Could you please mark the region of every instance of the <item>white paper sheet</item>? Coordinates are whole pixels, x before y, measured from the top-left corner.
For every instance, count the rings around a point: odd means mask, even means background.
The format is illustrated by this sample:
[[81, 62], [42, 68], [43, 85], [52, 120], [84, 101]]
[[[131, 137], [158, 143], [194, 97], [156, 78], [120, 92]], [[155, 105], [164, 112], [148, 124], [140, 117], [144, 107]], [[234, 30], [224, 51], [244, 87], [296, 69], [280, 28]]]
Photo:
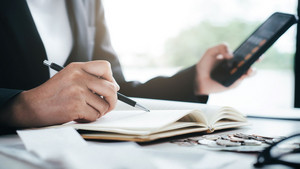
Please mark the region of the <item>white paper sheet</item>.
[[67, 127], [62, 127], [64, 128], [27, 130], [18, 130], [17, 132], [24, 144], [27, 150], [35, 154], [42, 159], [53, 165], [53, 168], [76, 169], [80, 169], [84, 168], [89, 169], [108, 168], [131, 168], [135, 169], [142, 168], [156, 168], [151, 161], [151, 157], [148, 157], [137, 144], [133, 142], [102, 144], [88, 144], [73, 128]]
[[26, 149], [35, 153], [39, 156], [44, 159], [50, 158], [59, 151], [66, 149], [71, 149], [75, 147], [79, 148], [80, 147], [87, 146], [87, 144], [85, 140], [76, 132], [76, 130], [70, 127], [61, 127], [63, 128], [46, 129], [24, 130], [18, 130], [17, 133], [20, 137], [24, 144]]
[[[219, 168], [233, 163], [234, 160], [224, 158], [227, 153], [213, 152], [197, 149], [196, 147], [190, 148], [185, 148], [171, 144], [162, 144], [161, 147], [151, 151], [151, 148], [141, 147], [133, 142], [110, 143], [92, 142], [87, 142], [72, 128], [54, 128], [50, 129], [28, 130], [22, 130], [16, 131], [21, 138], [27, 150], [36, 154], [40, 158], [52, 166], [53, 169], [97, 169], [101, 168], [112, 169], [126, 168], [135, 169], [162, 169], [167, 168], [182, 169], [215, 168]], [[223, 159], [214, 165], [210, 162], [216, 159], [216, 155], [219, 154], [218, 159]], [[240, 155], [237, 155], [233, 159], [237, 159]], [[34, 161], [33, 162], [35, 164], [41, 164]], [[232, 153], [230, 157], [235, 156]], [[249, 162], [248, 158], [245, 162]]]

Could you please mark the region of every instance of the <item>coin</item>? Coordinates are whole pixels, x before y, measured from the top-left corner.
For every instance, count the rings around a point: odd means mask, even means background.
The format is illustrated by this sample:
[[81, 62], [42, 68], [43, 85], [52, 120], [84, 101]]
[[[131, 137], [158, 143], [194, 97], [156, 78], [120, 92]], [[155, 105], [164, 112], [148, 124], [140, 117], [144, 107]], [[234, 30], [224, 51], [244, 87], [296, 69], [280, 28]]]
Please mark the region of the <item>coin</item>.
[[243, 144], [246, 146], [258, 146], [262, 144], [262, 142], [255, 140], [244, 140]]
[[211, 140], [205, 139], [202, 139], [198, 140], [198, 143], [202, 145], [216, 145], [216, 142]]
[[222, 138], [220, 136], [216, 135], [204, 135], [203, 138], [210, 140], [216, 141], [217, 139]]
[[[244, 152], [259, 152], [271, 144], [284, 138], [285, 137], [270, 137], [253, 134], [233, 133], [235, 134], [219, 134], [221, 135], [213, 134], [215, 135], [209, 134], [201, 136], [187, 138], [183, 139], [179, 139], [171, 141], [171, 142], [181, 146], [194, 146], [198, 145], [199, 147], [204, 148], [211, 150], [227, 151]], [[299, 144], [296, 145], [299, 146]]]
[[221, 139], [226, 140], [230, 140], [229, 136], [225, 135], [221, 135], [221, 137], [220, 135]]
[[240, 133], [236, 133], [235, 135], [234, 133], [234, 136], [240, 138], [245, 139], [249, 139], [253, 138], [249, 135], [244, 134]]
[[237, 142], [232, 142], [229, 140], [218, 139], [217, 141], [216, 139], [216, 143], [219, 145], [226, 146], [226, 147], [241, 146], [241, 143]]
[[232, 136], [229, 136], [230, 140], [230, 141], [235, 142], [244, 142], [245, 139], [240, 138]]

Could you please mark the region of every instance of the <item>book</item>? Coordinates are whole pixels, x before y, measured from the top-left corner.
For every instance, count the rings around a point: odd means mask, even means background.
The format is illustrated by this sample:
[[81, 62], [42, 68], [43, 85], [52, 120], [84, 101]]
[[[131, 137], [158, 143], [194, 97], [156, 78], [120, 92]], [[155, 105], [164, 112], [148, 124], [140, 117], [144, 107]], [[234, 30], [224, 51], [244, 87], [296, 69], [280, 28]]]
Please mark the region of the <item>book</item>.
[[108, 113], [94, 122], [88, 123], [82, 123], [70, 122], [63, 125], [66, 126], [70, 126], [76, 129], [85, 132], [80, 132], [83, 138], [87, 139], [110, 140], [145, 142], [151, 141], [163, 138], [198, 132], [206, 132], [210, 133], [217, 130], [240, 127], [248, 124], [245, 116], [238, 111], [230, 107], [222, 107], [204, 104], [173, 101], [158, 100], [152, 99], [144, 99], [134, 98], [137, 102], [151, 110], [150, 112], [146, 112], [132, 108], [122, 102], [118, 102], [116, 109]]

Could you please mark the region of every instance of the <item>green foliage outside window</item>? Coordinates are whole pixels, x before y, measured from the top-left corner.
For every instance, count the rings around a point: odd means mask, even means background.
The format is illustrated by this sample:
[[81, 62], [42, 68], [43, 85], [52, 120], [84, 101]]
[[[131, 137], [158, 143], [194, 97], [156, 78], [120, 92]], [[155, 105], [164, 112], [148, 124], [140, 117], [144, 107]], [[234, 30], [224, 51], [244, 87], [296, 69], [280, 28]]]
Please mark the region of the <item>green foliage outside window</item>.
[[[195, 26], [186, 29], [181, 32], [175, 37], [170, 39], [166, 42], [165, 49], [164, 57], [167, 63], [171, 66], [188, 66], [196, 63], [200, 58], [206, 49], [221, 43], [227, 43], [230, 49], [234, 50], [261, 24], [259, 23], [254, 23], [244, 22], [240, 20], [233, 20], [227, 24], [223, 24], [217, 25], [212, 23], [208, 21], [202, 22]], [[255, 64], [255, 67], [269, 69], [292, 69], [292, 61], [294, 53], [283, 53], [281, 52], [273, 46], [265, 53], [262, 62]]]

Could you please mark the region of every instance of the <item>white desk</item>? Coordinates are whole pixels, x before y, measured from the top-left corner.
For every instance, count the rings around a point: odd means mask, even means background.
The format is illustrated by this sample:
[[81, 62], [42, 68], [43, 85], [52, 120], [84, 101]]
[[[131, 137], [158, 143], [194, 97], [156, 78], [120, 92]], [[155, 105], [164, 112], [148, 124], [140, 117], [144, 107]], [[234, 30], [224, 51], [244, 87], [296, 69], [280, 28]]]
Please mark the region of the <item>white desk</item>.
[[[256, 160], [257, 154], [247, 153], [243, 153], [225, 152], [204, 150], [196, 146], [185, 147], [174, 144], [167, 141], [144, 145], [140, 146], [146, 151], [157, 158], [168, 160], [162, 163], [161, 168], [165, 168], [167, 164], [173, 161], [175, 162], [170, 164], [173, 169], [176, 165], [179, 169], [183, 167], [190, 168], [245, 168], [243, 169], [254, 168], [253, 164]], [[57, 167], [45, 162], [32, 154], [28, 152], [26, 152], [21, 141], [17, 135], [5, 135], [0, 137], [0, 146], [6, 146], [13, 147], [17, 149], [16, 153], [23, 157], [27, 156], [25, 160], [21, 160], [11, 156], [0, 153], [0, 168], [22, 168], [26, 169], [45, 168], [55, 168]], [[275, 120], [261, 119], [248, 119], [253, 125], [237, 129], [218, 132], [219, 133], [234, 133], [241, 132], [249, 134], [256, 134], [268, 136], [287, 136], [296, 133], [300, 133], [300, 121]], [[112, 146], [116, 143], [98, 142], [93, 141], [88, 143], [95, 144], [104, 144], [108, 146]], [[273, 165], [271, 166], [267, 166], [264, 168], [288, 168], [280, 165]], [[99, 168], [101, 168], [101, 159], [99, 159]], [[132, 153], [128, 158], [135, 156]], [[115, 159], [116, 164], [119, 159]], [[137, 163], [141, 159], [136, 159]], [[227, 163], [223, 164], [225, 160]]]
[[[168, 139], [164, 139], [166, 140], [154, 142], [151, 144], [142, 144], [138, 149], [147, 154], [147, 156], [144, 156], [137, 151], [127, 149], [126, 152], [118, 152], [122, 155], [114, 155], [114, 152], [106, 152], [108, 157], [114, 158], [110, 161], [117, 164], [119, 163], [123, 164], [125, 160], [130, 167], [120, 167], [123, 168], [156, 168], [147, 164], [153, 163], [154, 158], [157, 168], [202, 168], [206, 169], [213, 168], [223, 168], [227, 169], [232, 168], [240, 168], [247, 169], [254, 168], [253, 165], [256, 161], [257, 154], [251, 153], [244, 153], [226, 152], [205, 150], [200, 148], [199, 146], [180, 146], [174, 143], [170, 143]], [[0, 169], [5, 168], [21, 168], [25, 169], [46, 168], [63, 168], [53, 164], [42, 160], [31, 153], [26, 151], [20, 139], [17, 135], [4, 135], [0, 137]], [[267, 119], [249, 118], [249, 122], [253, 125], [233, 130], [220, 131], [214, 132], [220, 134], [239, 133], [254, 134], [266, 136], [288, 136], [296, 133], [300, 133], [300, 121], [282, 120]], [[103, 155], [100, 151], [98, 160], [96, 157], [96, 163], [90, 164], [85, 164], [85, 168], [101, 168], [101, 164], [109, 161], [104, 161]], [[109, 148], [114, 148], [117, 144], [113, 142], [89, 141], [89, 144], [103, 145]], [[190, 103], [178, 103], [177, 106], [181, 108], [194, 106]], [[271, 166], [266, 166], [263, 168], [288, 168], [280, 165], [273, 165]], [[149, 108], [147, 104], [147, 100], [138, 100], [141, 102]], [[7, 151], [3, 153], [3, 146], [8, 147]], [[169, 105], [166, 103], [159, 102], [159, 104]], [[151, 156], [151, 159], [146, 158]]]

